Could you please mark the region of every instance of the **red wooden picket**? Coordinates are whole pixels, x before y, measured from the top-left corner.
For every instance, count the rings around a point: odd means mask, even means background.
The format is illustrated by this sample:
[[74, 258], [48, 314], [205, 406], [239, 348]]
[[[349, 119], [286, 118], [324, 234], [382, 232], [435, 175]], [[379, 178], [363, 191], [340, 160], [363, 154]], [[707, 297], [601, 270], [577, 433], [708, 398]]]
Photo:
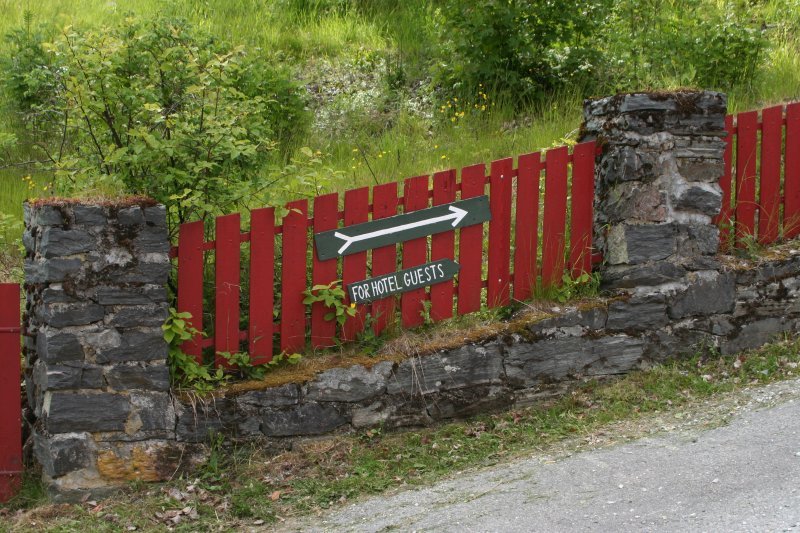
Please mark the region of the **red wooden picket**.
[[2, 370], [0, 374], [0, 437], [0, 503], [7, 501], [15, 494], [21, 485], [23, 465], [22, 458], [22, 446], [20, 385], [20, 289], [18, 284], [1, 283], [0, 288], [0, 366]]
[[490, 163], [490, 204], [492, 216], [489, 227], [488, 277], [487, 290], [487, 304], [489, 308], [506, 305], [510, 302], [510, 238], [511, 216], [511, 200], [513, 173], [513, 158], [507, 158]]
[[[345, 206], [344, 217], [344, 227], [368, 221], [369, 211], [369, 187], [364, 187], [345, 192], [344, 202]], [[345, 288], [351, 283], [366, 279], [367, 265], [367, 251], [346, 255], [343, 260], [343, 284]], [[363, 331], [366, 312], [366, 306], [359, 305], [355, 316], [348, 318], [344, 325], [342, 337], [345, 340], [355, 340], [358, 334]], [[345, 303], [349, 305], [349, 298], [345, 298]]]
[[758, 241], [763, 245], [777, 241], [779, 233], [780, 211], [780, 182], [783, 136], [783, 110], [782, 105], [763, 109], [762, 116], [761, 160], [760, 170], [759, 197]]
[[756, 111], [738, 113], [737, 120], [736, 180], [736, 246], [744, 246], [744, 239], [755, 237], [756, 185], [756, 165], [757, 155], [756, 151], [757, 143], [758, 115]]
[[[432, 285], [430, 289], [431, 308], [430, 312], [432, 321], [438, 321], [453, 317], [453, 280]], [[435, 173], [433, 179], [433, 205], [441, 205], [455, 201], [456, 195], [456, 170], [448, 170]], [[444, 233], [433, 235], [431, 239], [431, 261], [443, 259], [454, 259], [455, 231], [449, 231]]]
[[281, 350], [289, 352], [302, 351], [305, 345], [305, 309], [303, 292], [306, 288], [307, 262], [307, 217], [308, 207], [306, 199], [288, 203], [286, 207], [290, 210], [283, 220], [281, 294], [280, 344]]
[[564, 255], [567, 189], [567, 168], [569, 155], [567, 147], [559, 147], [548, 151], [546, 155], [546, 165], [543, 232], [542, 286], [546, 287], [560, 284], [564, 268]]
[[571, 243], [570, 258], [570, 267], [572, 276], [577, 277], [583, 273], [591, 272], [592, 237], [594, 187], [594, 168], [595, 146], [593, 142], [577, 144], [573, 151], [573, 160], [571, 194], [571, 213], [570, 236]]
[[273, 208], [260, 208], [251, 211], [250, 248], [249, 297], [249, 354], [253, 364], [262, 364], [271, 361], [273, 353], [274, 269], [275, 264], [274, 253], [274, 230], [275, 220]]
[[234, 353], [239, 351], [240, 287], [240, 214], [232, 214], [216, 218], [215, 247], [215, 326], [214, 338], [215, 360], [218, 366], [227, 364], [225, 359], [218, 354], [222, 352]]
[[[373, 219], [375, 220], [392, 216], [396, 214], [398, 204], [396, 183], [389, 183], [373, 187]], [[392, 244], [372, 250], [372, 269], [371, 273], [373, 277], [394, 272], [397, 264], [397, 245]], [[375, 334], [381, 334], [389, 324], [393, 322], [395, 310], [395, 300], [394, 296], [373, 302], [372, 307], [372, 314], [374, 321], [373, 327]]]
[[[187, 312], [191, 314], [191, 318], [187, 322], [199, 332], [203, 332], [203, 285], [204, 263], [203, 247], [204, 241], [204, 225], [202, 221], [184, 223], [179, 226], [178, 255], [177, 306], [178, 312]], [[193, 357], [197, 362], [202, 363], [202, 335], [199, 333], [190, 340], [183, 343], [181, 347], [184, 353]]]
[[[424, 301], [426, 300], [426, 291], [424, 287], [404, 293], [401, 297], [402, 326], [409, 328], [419, 326], [423, 324]], [[419, 176], [405, 180], [404, 195], [404, 212], [408, 213], [428, 207], [428, 176]], [[403, 247], [402, 265], [404, 269], [420, 265], [426, 262], [427, 252], [427, 238], [424, 237], [404, 242]]]
[[786, 134], [784, 182], [784, 238], [793, 238], [800, 235], [800, 102], [788, 104], [786, 112]]
[[[336, 320], [325, 320], [325, 316], [333, 311], [321, 302], [315, 302], [311, 309], [311, 343], [314, 348], [331, 346], [335, 343], [336, 329]], [[314, 198], [313, 225], [314, 233], [336, 229], [338, 225], [338, 194], [334, 193]], [[336, 258], [323, 261], [319, 260], [314, 249], [313, 254], [313, 262], [312, 285], [327, 285], [338, 279], [338, 262]]]
[[[458, 298], [457, 309], [459, 316], [481, 309], [482, 278], [483, 232], [483, 224], [477, 224], [459, 229], [459, 257], [460, 269], [458, 277]], [[483, 195], [485, 188], [485, 165], [479, 164], [463, 168], [461, 175], [461, 198], [465, 199]]]
[[527, 300], [532, 296], [538, 274], [537, 263], [540, 176], [542, 167], [541, 154], [537, 152], [519, 156], [518, 166], [515, 235], [514, 275], [514, 283], [513, 290], [515, 299], [521, 301]]
[[723, 193], [721, 210], [719, 215], [713, 220], [720, 228], [720, 250], [726, 250], [730, 249], [733, 218], [733, 209], [731, 205], [732, 175], [732, 159], [733, 147], [735, 136], [733, 125], [733, 115], [728, 115], [725, 119], [725, 128], [727, 135], [725, 140], [726, 144], [723, 157], [723, 174], [720, 178], [719, 183]]

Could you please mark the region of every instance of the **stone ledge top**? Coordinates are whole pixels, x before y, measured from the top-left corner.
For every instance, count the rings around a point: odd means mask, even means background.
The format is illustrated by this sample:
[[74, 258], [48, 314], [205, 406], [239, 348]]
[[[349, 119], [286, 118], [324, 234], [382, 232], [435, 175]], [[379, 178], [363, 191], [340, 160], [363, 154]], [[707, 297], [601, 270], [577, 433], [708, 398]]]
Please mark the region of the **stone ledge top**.
[[38, 198], [24, 202], [32, 208], [38, 208], [47, 206], [58, 207], [69, 207], [87, 205], [106, 207], [122, 208], [138, 206], [143, 208], [157, 206], [158, 202], [152, 198], [145, 196], [123, 196], [119, 197], [102, 197], [72, 198], [58, 197]]

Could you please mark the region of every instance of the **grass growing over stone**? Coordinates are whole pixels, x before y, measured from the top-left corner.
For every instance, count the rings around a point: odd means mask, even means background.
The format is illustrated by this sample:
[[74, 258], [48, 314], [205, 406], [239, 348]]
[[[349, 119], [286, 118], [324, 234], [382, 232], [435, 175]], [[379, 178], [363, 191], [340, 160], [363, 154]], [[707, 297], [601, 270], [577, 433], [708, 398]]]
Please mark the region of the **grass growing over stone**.
[[[694, 415], [702, 403], [751, 386], [797, 377], [800, 358], [800, 340], [784, 340], [738, 356], [722, 357], [706, 350], [687, 360], [670, 362], [613, 380], [581, 382], [562, 395], [563, 389], [552, 388], [553, 397], [530, 407], [412, 431], [390, 433], [375, 429], [351, 435], [306, 441], [279, 455], [270, 455], [255, 445], [239, 446], [218, 440], [213, 443], [208, 461], [190, 475], [162, 485], [133, 485], [121, 494], [104, 502], [86, 502], [81, 505], [49, 505], [33, 475], [26, 480], [21, 494], [0, 512], [0, 531], [93, 531], [146, 530], [205, 531], [281, 523], [289, 518], [322, 510], [357, 498], [390, 490], [429, 483], [468, 469], [484, 467], [535, 452], [556, 456], [583, 448], [612, 443], [662, 429], [660, 419], [667, 418], [676, 423]], [[720, 424], [725, 417], [710, 417], [705, 424]], [[647, 422], [659, 418], [659, 424]]]

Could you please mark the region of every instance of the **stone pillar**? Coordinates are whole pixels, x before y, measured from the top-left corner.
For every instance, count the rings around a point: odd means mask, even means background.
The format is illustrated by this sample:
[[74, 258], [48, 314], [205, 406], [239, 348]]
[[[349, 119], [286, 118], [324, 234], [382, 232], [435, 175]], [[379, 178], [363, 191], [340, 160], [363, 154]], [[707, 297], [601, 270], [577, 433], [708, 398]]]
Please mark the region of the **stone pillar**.
[[585, 101], [582, 140], [597, 139], [602, 151], [596, 167], [595, 244], [605, 257], [601, 273], [605, 288], [624, 288], [656, 286], [686, 278], [688, 272], [716, 270], [714, 257], [718, 250], [719, 232], [711, 218], [720, 212], [722, 193], [717, 181], [723, 172], [726, 101], [725, 94], [709, 91], [680, 91], [669, 93], [632, 93]]
[[167, 348], [160, 329], [167, 315], [168, 301], [165, 286], [171, 268], [165, 208], [150, 201], [132, 201], [115, 204], [46, 200], [24, 205], [25, 278], [27, 297], [26, 322], [26, 383], [29, 405], [35, 412], [34, 454], [42, 466], [44, 480], [56, 500], [69, 501], [86, 495], [101, 496], [130, 479], [157, 480], [173, 475], [175, 414], [169, 391]]

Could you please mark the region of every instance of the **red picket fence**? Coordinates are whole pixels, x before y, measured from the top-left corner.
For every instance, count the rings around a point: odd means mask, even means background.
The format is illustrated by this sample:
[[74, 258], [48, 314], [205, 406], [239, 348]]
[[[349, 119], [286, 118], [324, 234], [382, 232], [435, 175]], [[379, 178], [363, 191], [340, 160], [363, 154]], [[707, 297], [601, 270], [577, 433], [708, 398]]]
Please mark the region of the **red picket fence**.
[[[288, 204], [289, 212], [277, 226], [273, 207], [251, 210], [249, 231], [242, 231], [239, 213], [216, 218], [214, 240], [205, 240], [202, 220], [180, 226], [178, 246], [172, 251], [178, 262], [177, 310], [192, 313], [191, 326], [214, 335], [196, 336], [182, 347], [185, 352], [201, 360], [203, 349], [213, 347], [214, 353], [247, 351], [255, 362], [269, 362], [275, 350], [291, 352], [303, 350], [309, 340], [312, 347], [332, 346], [336, 339], [353, 340], [364, 330], [367, 313], [373, 317], [375, 334], [384, 331], [399, 315], [402, 327], [411, 328], [423, 324], [426, 310], [433, 322], [479, 310], [484, 303], [491, 308], [530, 298], [537, 286], [546, 287], [560, 283], [565, 269], [575, 275], [591, 270], [595, 143], [576, 144], [571, 155], [567, 147], [518, 156], [516, 168], [512, 157], [491, 162], [488, 175], [484, 163], [465, 167], [459, 172], [448, 170], [404, 180], [402, 196], [398, 195], [398, 182], [345, 191], [342, 210], [338, 193], [315, 197], [311, 203], [303, 199]], [[383, 218], [486, 194], [487, 184], [492, 218], [488, 224], [478, 224], [424, 238], [320, 262], [313, 249], [313, 234], [374, 219]], [[349, 319], [341, 332], [334, 323], [323, 318], [330, 311], [319, 302], [306, 309], [303, 292], [314, 285], [340, 280], [345, 284], [444, 258], [455, 259], [461, 266], [457, 279], [405, 293], [400, 298], [398, 311], [394, 297], [358, 306], [356, 317]], [[213, 287], [213, 320], [204, 321], [204, 286]], [[249, 258], [242, 249], [249, 248]], [[247, 319], [242, 320], [244, 306]]]
[[726, 117], [727, 143], [725, 154], [725, 172], [720, 181], [724, 196], [721, 213], [716, 220], [721, 229], [722, 250], [729, 250], [731, 246], [744, 247], [749, 243], [767, 244], [800, 235], [800, 102], [763, 109], [759, 115], [759, 111], [748, 111]]
[[6, 501], [12, 497], [20, 486], [23, 466], [22, 457], [22, 439], [20, 385], [20, 327], [20, 287], [16, 284], [0, 283], [0, 367], [2, 371], [0, 375], [0, 503]]

